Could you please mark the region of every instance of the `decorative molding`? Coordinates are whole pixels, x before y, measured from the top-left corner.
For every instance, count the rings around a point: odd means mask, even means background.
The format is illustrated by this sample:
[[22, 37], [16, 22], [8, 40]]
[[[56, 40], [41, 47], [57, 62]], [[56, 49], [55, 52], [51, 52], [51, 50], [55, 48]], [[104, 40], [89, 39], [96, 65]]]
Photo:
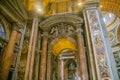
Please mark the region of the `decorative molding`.
[[[54, 24], [62, 22], [68, 23], [72, 25], [75, 27], [76, 30], [76, 26], [74, 26], [74, 22], [75, 23], [78, 23], [83, 24], [83, 19], [81, 17], [71, 14], [68, 13], [68, 14], [55, 15], [47, 19], [39, 24], [40, 29], [42, 29], [44, 31], [49, 31], [52, 27]], [[81, 25], [80, 24], [80, 26], [81, 26]]]

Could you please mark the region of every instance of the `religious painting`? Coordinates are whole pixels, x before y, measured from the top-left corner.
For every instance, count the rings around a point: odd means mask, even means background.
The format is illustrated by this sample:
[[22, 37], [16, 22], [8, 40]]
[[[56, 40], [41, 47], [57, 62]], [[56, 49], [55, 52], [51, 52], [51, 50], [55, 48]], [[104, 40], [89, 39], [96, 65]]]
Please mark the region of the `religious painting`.
[[76, 66], [76, 62], [70, 62], [68, 65], [68, 80], [77, 80], [76, 70], [77, 64]]

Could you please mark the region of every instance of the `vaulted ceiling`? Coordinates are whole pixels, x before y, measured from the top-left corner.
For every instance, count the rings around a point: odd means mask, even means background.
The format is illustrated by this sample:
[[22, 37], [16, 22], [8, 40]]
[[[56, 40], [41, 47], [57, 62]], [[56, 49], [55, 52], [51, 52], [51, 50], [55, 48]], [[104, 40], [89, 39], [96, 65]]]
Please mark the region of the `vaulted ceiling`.
[[[35, 10], [36, 6], [41, 8], [45, 15], [50, 15], [55, 13], [68, 12], [72, 11], [77, 12], [78, 12], [80, 7], [81, 7], [81, 4], [78, 3], [86, 1], [84, 0], [23, 0], [23, 2], [28, 10], [31, 11], [31, 10]], [[100, 6], [103, 12], [104, 11], [111, 12], [115, 14], [120, 17], [120, 1], [118, 0], [100, 0]]]

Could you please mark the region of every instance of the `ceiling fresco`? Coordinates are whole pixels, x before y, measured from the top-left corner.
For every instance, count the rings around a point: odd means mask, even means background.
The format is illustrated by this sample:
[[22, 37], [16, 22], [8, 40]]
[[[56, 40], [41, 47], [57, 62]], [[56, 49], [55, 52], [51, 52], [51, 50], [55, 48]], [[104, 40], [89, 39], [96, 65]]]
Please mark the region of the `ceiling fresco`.
[[[55, 13], [68, 12], [72, 12], [70, 11], [74, 12], [78, 12], [81, 6], [80, 2], [81, 3], [82, 3], [86, 0], [23, 0], [23, 2], [26, 7], [29, 11], [37, 9], [36, 8], [36, 6], [40, 8], [41, 8], [41, 9], [44, 13], [44, 15], [50, 15]], [[118, 0], [100, 0], [100, 6], [103, 12], [104, 11], [114, 13], [115, 15], [120, 16], [119, 13], [120, 15], [120, 1]], [[39, 10], [40, 12], [40, 9]]]

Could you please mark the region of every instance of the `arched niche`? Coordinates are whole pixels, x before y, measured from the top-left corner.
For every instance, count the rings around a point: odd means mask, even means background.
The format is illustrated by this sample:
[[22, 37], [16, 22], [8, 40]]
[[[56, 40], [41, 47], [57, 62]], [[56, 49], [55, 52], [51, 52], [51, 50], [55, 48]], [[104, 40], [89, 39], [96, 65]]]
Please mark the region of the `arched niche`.
[[[57, 79], [62, 78], [64, 80], [63, 78], [65, 78], [65, 80], [68, 80], [63, 76], [65, 76], [64, 73], [65, 62], [71, 60], [72, 58], [75, 62], [76, 59], [78, 46], [77, 41], [78, 34], [80, 34], [82, 30], [83, 19], [77, 15], [71, 14], [63, 14], [59, 15], [55, 15], [48, 18], [39, 24], [39, 26], [41, 33], [48, 32], [48, 50], [50, 54], [48, 55], [51, 55], [52, 59], [51, 60], [51, 65], [52, 69], [51, 70], [51, 75], [53, 76], [51, 76], [53, 80], [59, 80]], [[56, 29], [56, 25], [59, 29], [56, 30], [62, 30], [60, 31], [67, 29], [65, 30], [69, 29], [70, 31], [71, 32], [66, 31], [65, 33], [67, 34], [62, 34], [62, 32], [59, 33], [55, 32], [59, 35], [57, 36], [54, 34], [52, 34], [52, 29]], [[76, 64], [80, 63], [76, 61], [77, 62]], [[55, 37], [52, 36], [54, 35]], [[70, 32], [70, 36], [69, 34]], [[63, 65], [61, 65], [62, 63]], [[64, 72], [61, 72], [62, 71]], [[62, 73], [64, 74], [61, 74]]]

